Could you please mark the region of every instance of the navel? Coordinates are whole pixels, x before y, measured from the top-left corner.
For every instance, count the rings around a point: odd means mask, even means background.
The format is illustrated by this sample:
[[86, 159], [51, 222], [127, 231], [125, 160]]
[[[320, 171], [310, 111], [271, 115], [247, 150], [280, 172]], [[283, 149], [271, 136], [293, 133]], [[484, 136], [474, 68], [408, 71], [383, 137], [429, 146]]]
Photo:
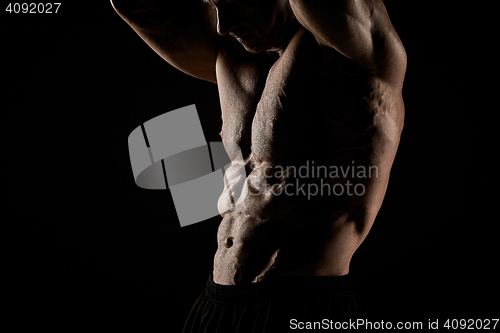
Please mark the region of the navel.
[[233, 243], [233, 238], [231, 237], [227, 237], [229, 238], [226, 238], [225, 242], [225, 246], [228, 248], [232, 247]]

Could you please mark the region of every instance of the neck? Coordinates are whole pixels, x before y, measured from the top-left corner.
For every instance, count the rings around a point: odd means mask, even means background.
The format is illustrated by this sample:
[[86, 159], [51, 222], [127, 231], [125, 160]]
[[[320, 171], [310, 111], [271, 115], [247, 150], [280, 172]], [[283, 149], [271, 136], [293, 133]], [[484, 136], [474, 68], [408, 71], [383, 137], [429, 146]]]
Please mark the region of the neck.
[[288, 46], [288, 45], [297, 32], [302, 26], [293, 15], [291, 20], [285, 26], [282, 30], [283, 31], [276, 46], [268, 50], [267, 49], [268, 54], [272, 57], [271, 52], [276, 52], [280, 58], [284, 52]]

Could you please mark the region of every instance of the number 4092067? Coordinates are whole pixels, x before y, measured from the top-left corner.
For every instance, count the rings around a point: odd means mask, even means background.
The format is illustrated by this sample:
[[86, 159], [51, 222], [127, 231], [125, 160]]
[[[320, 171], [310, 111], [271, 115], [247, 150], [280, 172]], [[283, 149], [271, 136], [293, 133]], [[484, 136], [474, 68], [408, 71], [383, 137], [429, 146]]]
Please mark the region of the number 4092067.
[[21, 13], [37, 13], [39, 14], [44, 13], [49, 14], [53, 13], [57, 13], [62, 3], [9, 3], [6, 9], [7, 12], [16, 14]]

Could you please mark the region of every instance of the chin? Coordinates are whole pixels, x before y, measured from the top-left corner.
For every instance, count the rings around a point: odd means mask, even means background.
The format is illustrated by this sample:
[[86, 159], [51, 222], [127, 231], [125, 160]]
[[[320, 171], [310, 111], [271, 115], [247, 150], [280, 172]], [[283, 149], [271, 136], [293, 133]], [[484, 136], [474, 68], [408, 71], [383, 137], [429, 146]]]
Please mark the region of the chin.
[[269, 47], [268, 47], [269, 42], [260, 38], [253, 34], [250, 35], [245, 38], [246, 37], [244, 37], [238, 40], [240, 42], [247, 52], [254, 53], [258, 54], [259, 53], [265, 52]]
[[257, 54], [265, 52], [267, 49], [264, 45], [258, 44], [257, 45], [251, 44], [246, 44], [242, 43], [243, 46], [247, 52], [253, 53]]
[[260, 53], [264, 52], [260, 50], [253, 47], [248, 46], [244, 45], [243, 46], [247, 52], [256, 54]]

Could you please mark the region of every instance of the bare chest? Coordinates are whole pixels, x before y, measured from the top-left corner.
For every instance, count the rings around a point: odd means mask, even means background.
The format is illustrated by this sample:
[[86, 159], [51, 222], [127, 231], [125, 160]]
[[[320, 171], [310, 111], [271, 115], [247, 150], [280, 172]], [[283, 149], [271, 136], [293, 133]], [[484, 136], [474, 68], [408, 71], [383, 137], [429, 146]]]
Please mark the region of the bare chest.
[[365, 105], [365, 97], [369, 95], [369, 90], [362, 75], [343, 67], [326, 51], [318, 46], [313, 36], [305, 30], [299, 30], [281, 57], [275, 61], [266, 54], [256, 55], [244, 51], [226, 50], [220, 53], [217, 65], [217, 74], [223, 121], [221, 136], [223, 141], [239, 145], [244, 158], [254, 163], [269, 161], [273, 163], [289, 163], [299, 155], [304, 159], [324, 152], [324, 147], [328, 146], [333, 151], [345, 148], [345, 145], [358, 145], [366, 136], [364, 131], [371, 126], [372, 119]]

